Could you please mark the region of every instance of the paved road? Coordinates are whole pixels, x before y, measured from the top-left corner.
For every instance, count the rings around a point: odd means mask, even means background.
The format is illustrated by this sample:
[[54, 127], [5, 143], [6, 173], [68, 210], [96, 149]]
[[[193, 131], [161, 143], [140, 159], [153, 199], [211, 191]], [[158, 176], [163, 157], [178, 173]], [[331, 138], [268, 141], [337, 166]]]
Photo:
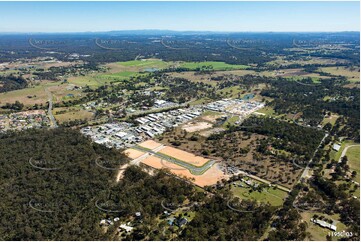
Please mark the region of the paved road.
[[48, 113], [51, 124], [51, 127], [55, 128], [59, 127], [58, 126], [54, 117], [52, 113], [53, 103], [53, 97], [51, 92], [46, 88], [44, 89], [48, 96], [48, 101], [49, 105], [48, 109]]
[[323, 142], [328, 135], [328, 134], [327, 132], [321, 141], [319, 145], [316, 149], [314, 153], [313, 154], [312, 158], [311, 158], [303, 172], [298, 181], [299, 183], [301, 180], [301, 179], [306, 177], [308, 173], [309, 169], [309, 164], [311, 164], [316, 153]]
[[345, 156], [348, 149], [348, 148], [357, 146], [361, 146], [359, 144], [357, 145], [351, 145], [347, 146], [344, 148], [338, 162], [339, 164], [344, 156]]

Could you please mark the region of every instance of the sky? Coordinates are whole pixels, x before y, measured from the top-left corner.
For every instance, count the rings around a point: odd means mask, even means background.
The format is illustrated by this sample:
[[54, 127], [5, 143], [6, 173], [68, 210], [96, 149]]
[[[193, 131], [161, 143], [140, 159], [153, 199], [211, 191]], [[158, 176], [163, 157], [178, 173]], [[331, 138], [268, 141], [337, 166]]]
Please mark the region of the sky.
[[352, 2], [0, 2], [0, 32], [75, 32], [154, 29], [171, 30], [215, 31], [256, 32], [272, 31], [277, 32], [360, 31], [360, 4], [357, 0]]

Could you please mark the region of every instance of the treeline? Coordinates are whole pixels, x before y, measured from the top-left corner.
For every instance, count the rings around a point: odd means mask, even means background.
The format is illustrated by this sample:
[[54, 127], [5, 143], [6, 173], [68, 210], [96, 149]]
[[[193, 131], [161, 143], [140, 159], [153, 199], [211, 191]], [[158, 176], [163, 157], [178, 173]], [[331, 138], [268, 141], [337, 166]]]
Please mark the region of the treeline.
[[26, 79], [21, 76], [17, 76], [10, 74], [12, 75], [4, 76], [0, 76], [0, 93], [5, 92], [21, 89], [26, 88], [28, 85], [28, 83]]

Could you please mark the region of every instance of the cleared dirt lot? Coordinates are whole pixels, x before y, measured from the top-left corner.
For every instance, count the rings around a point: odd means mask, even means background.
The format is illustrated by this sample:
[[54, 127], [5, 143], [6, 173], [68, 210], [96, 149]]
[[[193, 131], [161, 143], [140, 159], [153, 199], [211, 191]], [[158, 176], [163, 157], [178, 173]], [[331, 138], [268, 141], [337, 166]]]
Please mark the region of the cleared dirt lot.
[[153, 140], [148, 140], [146, 141], [145, 141], [139, 144], [139, 146], [152, 150], [162, 145], [161, 143], [156, 142]]
[[124, 152], [124, 154], [128, 156], [129, 158], [134, 159], [135, 159], [145, 154], [144, 152], [137, 150], [133, 149], [129, 148], [131, 149], [126, 149]]
[[148, 166], [158, 169], [169, 169], [170, 172], [180, 177], [185, 178], [195, 184], [201, 187], [213, 185], [217, 183], [217, 181], [220, 181], [227, 178], [227, 176], [223, 174], [223, 172], [219, 169], [217, 165], [212, 166], [211, 168], [201, 175], [195, 175], [191, 174], [188, 170], [182, 167], [172, 163], [166, 161], [154, 156], [150, 156], [143, 160], [142, 163]]
[[207, 122], [191, 122], [182, 126], [182, 129], [187, 131], [188, 132], [194, 132], [199, 131], [213, 127], [211, 126], [213, 125]]
[[206, 159], [202, 157], [198, 156], [195, 155], [185, 151], [171, 147], [167, 146], [159, 152], [166, 155], [186, 162], [195, 166], [201, 166], [205, 164], [210, 159]]

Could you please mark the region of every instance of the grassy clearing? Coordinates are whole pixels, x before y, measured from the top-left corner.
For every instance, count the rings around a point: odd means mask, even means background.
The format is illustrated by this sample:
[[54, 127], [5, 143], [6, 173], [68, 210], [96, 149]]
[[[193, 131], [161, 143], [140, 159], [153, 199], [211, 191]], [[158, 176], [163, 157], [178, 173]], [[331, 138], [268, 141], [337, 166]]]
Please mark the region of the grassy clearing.
[[325, 117], [322, 122], [322, 126], [327, 125], [325, 124], [330, 123], [333, 127], [335, 123], [339, 116], [335, 114], [333, 114], [329, 117]]
[[190, 105], [194, 105], [205, 104], [212, 101], [211, 99], [207, 98], [203, 98], [195, 100], [191, 102], [190, 101]]
[[123, 72], [119, 72], [110, 74], [103, 74], [98, 76], [98, 78], [100, 81], [117, 82], [124, 80], [128, 80], [129, 78], [134, 77], [140, 75], [139, 73], [130, 71], [121, 71]]
[[[62, 123], [75, 120], [78, 119], [85, 120], [83, 119], [89, 120], [93, 118], [94, 114], [91, 112], [77, 108], [73, 107], [69, 109], [65, 108], [55, 108], [53, 112], [54, 114], [55, 119], [60, 123]], [[59, 112], [63, 112], [61, 111], [65, 111], [65, 113], [56, 114]]]
[[77, 77], [72, 77], [68, 78], [68, 82], [75, 85], [85, 87], [83, 86], [88, 86], [92, 88], [95, 88], [105, 84], [106, 81], [100, 78], [92, 76], [81, 76]]
[[[255, 191], [250, 187], [242, 181], [239, 181], [235, 183], [236, 185], [231, 184], [231, 191], [233, 192], [234, 196], [236, 196], [242, 199], [248, 199], [255, 200], [262, 203], [269, 203], [273, 206], [280, 206], [283, 204], [283, 200], [287, 195], [287, 193], [279, 189], [271, 187], [264, 188], [262, 192], [256, 191]], [[249, 178], [254, 183], [260, 184], [260, 183], [254, 180]], [[243, 187], [239, 187], [238, 184], [242, 184]]]
[[[301, 212], [302, 219], [307, 222], [308, 225], [307, 230], [308, 234], [309, 233], [308, 239], [318, 241], [325, 241], [327, 235], [332, 231], [326, 228], [323, 228], [311, 222], [310, 220], [313, 216], [315, 214], [324, 216], [326, 218], [333, 219], [335, 222], [336, 227], [337, 225], [337, 232], [341, 231], [346, 230], [347, 227], [345, 225], [338, 221], [339, 217], [340, 216], [336, 215], [330, 216], [326, 214], [307, 212], [303, 212], [302, 214]], [[335, 241], [339, 239], [339, 237], [332, 236], [332, 240], [336, 240]]]
[[147, 60], [137, 60], [122, 62], [118, 62], [118, 64], [123, 66], [130, 67], [149, 68], [157, 68], [162, 69], [167, 67], [173, 64], [172, 62], [167, 62], [157, 59], [149, 59]]
[[345, 76], [349, 81], [354, 82], [359, 82], [360, 80], [360, 72], [359, 67], [355, 67], [355, 69], [346, 68], [346, 67], [341, 66], [339, 67], [328, 67], [320, 68], [320, 70], [324, 72], [329, 73], [332, 75], [341, 76]]
[[221, 95], [223, 99], [224, 98], [240, 98], [242, 92], [244, 92], [244, 89], [243, 89], [238, 86], [233, 86], [231, 87], [227, 87], [217, 91], [217, 93]]
[[218, 71], [227, 70], [240, 70], [245, 69], [250, 67], [246, 65], [234, 65], [228, 64], [224, 62], [213, 62], [209, 61], [207, 62], [187, 62], [181, 63], [180, 67], [185, 68], [187, 68], [191, 70], [194, 70], [203, 66], [211, 66], [214, 68], [212, 69]]
[[341, 147], [339, 151], [337, 152], [334, 150], [333, 149], [330, 153], [330, 158], [335, 160], [338, 161], [340, 159], [342, 152], [346, 146], [352, 145], [356, 145], [357, 144], [352, 141], [346, 140], [341, 143]]
[[360, 183], [360, 146], [349, 147], [346, 153], [346, 155], [348, 159], [348, 165], [349, 165], [351, 170], [353, 170], [357, 172], [357, 176], [356, 176], [355, 180]]
[[262, 113], [268, 116], [274, 116], [275, 111], [274, 110], [272, 107], [266, 106], [267, 107], [263, 107], [262, 109], [257, 110], [258, 113]]
[[228, 126], [226, 125], [233, 125], [239, 120], [239, 116], [234, 116], [230, 118], [225, 122], [224, 122], [222, 126], [225, 128]]
[[50, 82], [44, 81], [39, 85], [32, 87], [12, 91], [4, 93], [0, 93], [0, 105], [2, 105], [6, 103], [13, 103], [16, 101], [18, 101], [22, 103], [27, 106], [33, 105], [36, 104], [46, 103], [48, 99], [48, 95], [46, 93], [44, 89], [50, 87], [60, 85], [60, 82]]

